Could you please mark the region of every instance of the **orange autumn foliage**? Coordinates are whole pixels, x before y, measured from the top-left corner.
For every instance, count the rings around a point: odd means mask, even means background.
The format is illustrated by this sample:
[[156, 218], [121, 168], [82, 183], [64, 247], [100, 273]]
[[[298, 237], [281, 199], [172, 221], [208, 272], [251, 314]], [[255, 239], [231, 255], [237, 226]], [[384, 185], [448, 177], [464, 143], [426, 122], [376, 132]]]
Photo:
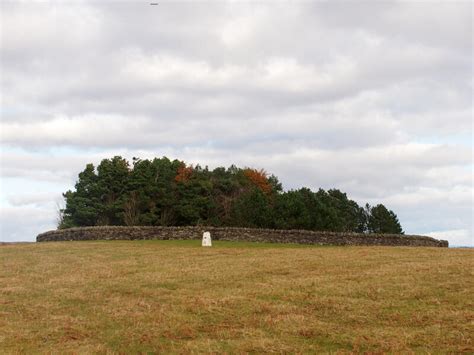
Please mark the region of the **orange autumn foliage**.
[[262, 191], [267, 194], [268, 194], [272, 191], [272, 187], [269, 182], [267, 176], [268, 175], [265, 170], [261, 169], [260, 170], [248, 168], [244, 170], [244, 175], [249, 179], [252, 184], [256, 186]]
[[191, 166], [187, 167], [184, 163], [178, 168], [177, 173], [177, 174], [175, 177], [175, 181], [178, 182], [184, 182], [182, 183], [189, 181], [193, 172], [193, 167]]

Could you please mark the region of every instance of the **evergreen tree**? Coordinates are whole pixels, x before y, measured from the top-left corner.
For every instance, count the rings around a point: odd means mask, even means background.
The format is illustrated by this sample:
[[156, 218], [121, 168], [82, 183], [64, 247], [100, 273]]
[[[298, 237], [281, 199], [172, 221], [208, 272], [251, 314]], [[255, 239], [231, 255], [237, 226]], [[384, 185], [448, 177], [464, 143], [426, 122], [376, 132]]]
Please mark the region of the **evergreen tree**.
[[367, 203], [366, 210], [368, 210], [368, 218], [367, 225], [369, 233], [383, 233], [400, 234], [404, 234], [404, 233], [396, 215], [393, 211], [387, 209], [384, 205], [380, 204], [374, 207], [370, 207]]
[[261, 190], [257, 188], [254, 188], [241, 195], [234, 201], [231, 214], [232, 226], [241, 227], [267, 228], [271, 227], [271, 217], [272, 219], [271, 209], [268, 196]]
[[78, 226], [91, 226], [96, 225], [97, 220], [102, 211], [103, 206], [102, 205], [100, 195], [100, 190], [98, 184], [98, 179], [93, 164], [87, 164], [86, 168], [80, 174], [79, 172], [78, 180], [75, 185], [75, 191], [70, 190], [63, 194], [66, 201], [66, 205], [63, 214], [63, 219], [58, 227], [61, 228], [66, 228]]
[[103, 159], [96, 170], [91, 163], [79, 174], [74, 191], [67, 191], [64, 195], [66, 202], [59, 228], [67, 228], [77, 226], [106, 225], [192, 225], [203, 224], [219, 226], [232, 226], [289, 229], [390, 233], [403, 233], [397, 216], [382, 205], [371, 207], [367, 205], [365, 210], [354, 201], [349, 199], [346, 194], [336, 189], [312, 191], [306, 188], [284, 192], [276, 176], [267, 174], [264, 170], [260, 170], [248, 168], [242, 169], [233, 165], [228, 168], [220, 167], [211, 171], [207, 168], [189, 166], [178, 160], [172, 161], [165, 157], [152, 160], [133, 158], [132, 167], [123, 157], [117, 156], [110, 159]]
[[119, 156], [115, 156], [113, 159], [103, 159], [97, 168], [97, 183], [100, 193], [100, 197], [102, 205], [101, 212], [98, 217], [97, 222], [98, 225], [123, 225], [123, 206], [129, 190], [129, 163], [123, 158]]
[[291, 190], [277, 196], [276, 203], [274, 208], [273, 219], [274, 227], [278, 229], [314, 229], [314, 217], [315, 195], [308, 189], [301, 189], [299, 190]]

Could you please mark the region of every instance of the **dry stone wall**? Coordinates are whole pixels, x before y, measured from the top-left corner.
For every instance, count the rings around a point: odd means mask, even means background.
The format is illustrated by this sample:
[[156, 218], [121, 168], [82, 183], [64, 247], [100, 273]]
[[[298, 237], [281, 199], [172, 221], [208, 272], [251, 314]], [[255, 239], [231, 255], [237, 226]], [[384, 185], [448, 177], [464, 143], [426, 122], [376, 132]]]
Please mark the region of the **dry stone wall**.
[[98, 226], [96, 227], [82, 227], [50, 231], [37, 235], [37, 242], [56, 241], [110, 240], [176, 240], [201, 239], [204, 231], [210, 231], [212, 240], [257, 242], [292, 243], [322, 245], [368, 245], [391, 246], [415, 246], [448, 247], [448, 242], [424, 236], [385, 234], [368, 234], [298, 230], [282, 230], [224, 227], [187, 226], [183, 227], [137, 226], [133, 227], [117, 226]]

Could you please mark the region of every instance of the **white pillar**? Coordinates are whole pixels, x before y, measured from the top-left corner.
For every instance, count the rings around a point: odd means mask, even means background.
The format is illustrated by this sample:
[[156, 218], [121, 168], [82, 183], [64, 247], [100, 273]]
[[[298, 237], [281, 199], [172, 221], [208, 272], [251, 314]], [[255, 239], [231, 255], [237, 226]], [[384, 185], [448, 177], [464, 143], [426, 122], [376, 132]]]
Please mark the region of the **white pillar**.
[[212, 244], [210, 232], [204, 232], [203, 235], [202, 242], [202, 246], [204, 247], [208, 247], [212, 246]]

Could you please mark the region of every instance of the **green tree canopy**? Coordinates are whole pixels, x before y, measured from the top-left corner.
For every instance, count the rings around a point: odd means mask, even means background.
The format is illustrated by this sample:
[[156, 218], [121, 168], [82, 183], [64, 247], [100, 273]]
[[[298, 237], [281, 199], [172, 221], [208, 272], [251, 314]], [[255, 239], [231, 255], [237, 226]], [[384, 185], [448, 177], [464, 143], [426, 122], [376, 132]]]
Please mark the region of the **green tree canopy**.
[[308, 188], [284, 191], [277, 177], [259, 169], [231, 167], [219, 167], [211, 171], [206, 167], [187, 165], [182, 161], [169, 159], [165, 157], [151, 160], [134, 158], [131, 164], [119, 155], [110, 159], [103, 159], [96, 169], [91, 163], [79, 174], [74, 191], [69, 190], [63, 194], [66, 204], [59, 228], [100, 225], [204, 225], [271, 228], [383, 233], [403, 233], [396, 214], [381, 205], [363, 208], [338, 189], [312, 191]]
[[371, 233], [383, 233], [404, 234], [404, 233], [396, 215], [393, 211], [387, 209], [383, 204], [379, 204], [374, 207], [370, 207], [367, 203], [366, 207], [367, 221], [367, 230]]

